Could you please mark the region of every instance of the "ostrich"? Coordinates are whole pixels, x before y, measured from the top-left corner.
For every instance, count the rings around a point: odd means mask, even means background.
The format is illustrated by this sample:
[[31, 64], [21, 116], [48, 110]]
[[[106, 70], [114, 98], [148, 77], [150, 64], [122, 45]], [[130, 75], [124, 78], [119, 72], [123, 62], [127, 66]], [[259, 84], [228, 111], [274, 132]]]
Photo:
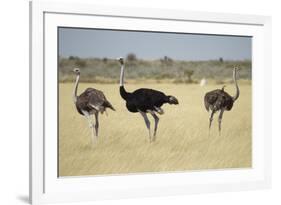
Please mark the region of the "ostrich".
[[[77, 110], [79, 114], [85, 116], [89, 123], [89, 125], [92, 130], [92, 143], [96, 142], [98, 135], [99, 121], [98, 119], [99, 111], [102, 115], [105, 110], [106, 113], [106, 108], [109, 108], [115, 111], [114, 107], [111, 104], [106, 98], [102, 91], [92, 88], [88, 88], [82, 93], [78, 96], [77, 95], [77, 91], [79, 82], [80, 74], [80, 68], [76, 68], [73, 70], [76, 75], [76, 80], [73, 92], [73, 100]], [[91, 117], [94, 113], [95, 117], [95, 126], [94, 124]]]
[[[161, 115], [164, 114], [164, 110], [160, 107], [166, 103], [178, 105], [178, 101], [174, 96], [166, 95], [162, 92], [155, 90], [151, 89], [143, 88], [138, 89], [131, 93], [126, 91], [124, 87], [124, 61], [122, 57], [118, 58], [118, 59], [121, 65], [120, 82], [120, 94], [122, 98], [126, 101], [126, 106], [129, 112], [135, 113], [139, 112], [142, 116], [144, 119], [147, 128], [149, 132], [149, 138], [150, 142], [155, 141], [156, 137], [157, 127], [158, 129], [159, 117], [155, 114], [157, 113]], [[150, 122], [147, 116], [147, 113], [150, 113], [154, 119], [155, 123], [154, 128], [153, 138], [152, 139], [150, 128]]]
[[211, 114], [209, 120], [209, 132], [211, 127], [213, 116], [217, 111], [221, 111], [220, 112], [218, 119], [219, 127], [219, 133], [221, 133], [221, 124], [224, 111], [230, 111], [232, 108], [234, 103], [238, 98], [240, 93], [239, 88], [237, 82], [237, 74], [238, 68], [235, 67], [233, 70], [233, 80], [235, 84], [236, 89], [236, 93], [233, 97], [228, 94], [228, 93], [224, 91], [225, 85], [221, 89], [217, 89], [209, 92], [205, 94], [204, 101], [205, 107], [207, 111], [211, 110]]

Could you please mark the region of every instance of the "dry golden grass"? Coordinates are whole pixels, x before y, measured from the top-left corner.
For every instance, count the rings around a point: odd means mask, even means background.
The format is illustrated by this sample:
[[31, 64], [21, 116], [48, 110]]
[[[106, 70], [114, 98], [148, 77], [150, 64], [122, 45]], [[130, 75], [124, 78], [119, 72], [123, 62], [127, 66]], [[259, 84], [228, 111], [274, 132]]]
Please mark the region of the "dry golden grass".
[[[72, 94], [73, 84], [59, 84], [59, 176], [100, 175], [145, 172], [165, 172], [189, 170], [236, 168], [251, 167], [252, 156], [251, 117], [252, 112], [251, 101], [251, 85], [240, 85], [241, 95], [231, 111], [224, 113], [221, 137], [218, 132], [217, 115], [214, 120], [210, 135], [208, 137], [208, 123], [209, 115], [205, 109], [203, 102], [204, 93], [222, 86], [218, 85], [210, 85], [203, 87], [197, 85], [175, 84], [126, 84], [126, 88], [129, 92], [142, 87], [153, 88], [175, 96], [179, 99], [179, 105], [164, 105], [165, 114], [160, 117], [159, 125], [156, 142], [149, 143], [147, 130], [141, 114], [128, 112], [125, 106], [125, 102], [120, 98], [118, 84], [79, 84], [79, 93], [89, 86], [102, 90], [117, 111], [108, 110], [108, 116], [100, 114], [100, 127], [98, 143], [93, 147], [91, 143], [91, 131], [85, 118], [78, 114], [72, 100]], [[226, 86], [226, 91], [233, 95], [234, 91], [233, 84]], [[149, 115], [153, 127], [154, 125], [153, 118]]]

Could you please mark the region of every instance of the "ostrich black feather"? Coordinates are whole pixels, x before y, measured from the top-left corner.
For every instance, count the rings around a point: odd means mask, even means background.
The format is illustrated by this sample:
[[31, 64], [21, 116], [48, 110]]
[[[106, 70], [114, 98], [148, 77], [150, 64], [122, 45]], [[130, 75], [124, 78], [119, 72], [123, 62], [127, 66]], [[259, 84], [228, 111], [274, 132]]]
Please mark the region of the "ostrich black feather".
[[[124, 62], [123, 58], [118, 59], [121, 65], [120, 80], [120, 87], [119, 89], [121, 97], [126, 101], [126, 107], [130, 112], [135, 113], [139, 112], [142, 116], [144, 119], [147, 128], [149, 132], [149, 134], [150, 142], [155, 140], [158, 125], [159, 119], [159, 118], [156, 114], [156, 113], [161, 114], [165, 113], [161, 107], [161, 106], [166, 103], [171, 104], [179, 104], [179, 103], [176, 97], [164, 94], [163, 92], [151, 89], [145, 88], [141, 88], [136, 90], [132, 92], [127, 92], [124, 87]], [[147, 116], [147, 112], [151, 114], [155, 121], [153, 139], [151, 138], [150, 127], [150, 122]]]
[[131, 93], [126, 92], [123, 86], [121, 86], [120, 89], [120, 94], [125, 101], [126, 101], [126, 105], [127, 109], [131, 112], [136, 112], [141, 111], [143, 112], [154, 111], [158, 112], [158, 108], [160, 108], [163, 104], [167, 103], [172, 104], [178, 104], [178, 100], [175, 97], [166, 95], [162, 92], [156, 90], [144, 88], [138, 89]]

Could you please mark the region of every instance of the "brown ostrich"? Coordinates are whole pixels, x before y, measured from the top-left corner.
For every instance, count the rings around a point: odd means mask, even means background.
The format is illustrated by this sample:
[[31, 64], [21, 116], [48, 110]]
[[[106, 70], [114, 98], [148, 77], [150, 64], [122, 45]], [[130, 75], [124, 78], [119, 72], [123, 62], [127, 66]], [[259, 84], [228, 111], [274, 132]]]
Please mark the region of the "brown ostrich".
[[[73, 100], [77, 110], [79, 114], [85, 116], [89, 123], [89, 125], [92, 130], [92, 141], [93, 143], [97, 141], [98, 136], [99, 122], [98, 117], [99, 113], [103, 114], [103, 112], [106, 112], [106, 108], [109, 108], [115, 111], [114, 107], [111, 104], [106, 98], [102, 91], [92, 88], [88, 88], [82, 93], [78, 96], [77, 95], [77, 91], [79, 82], [80, 74], [80, 68], [76, 68], [73, 70], [76, 75], [76, 80], [73, 92]], [[92, 119], [92, 115], [95, 115], [95, 125]]]
[[213, 119], [214, 114], [219, 111], [218, 124], [219, 122], [219, 134], [221, 131], [221, 124], [224, 111], [230, 111], [232, 108], [234, 103], [238, 98], [240, 94], [239, 88], [237, 82], [237, 72], [239, 69], [235, 67], [233, 70], [233, 79], [236, 89], [236, 93], [233, 97], [228, 94], [228, 93], [224, 91], [224, 87], [223, 85], [222, 89], [217, 89], [209, 92], [205, 94], [204, 101], [205, 107], [207, 111], [211, 111], [211, 114], [209, 120], [209, 130], [210, 130]]

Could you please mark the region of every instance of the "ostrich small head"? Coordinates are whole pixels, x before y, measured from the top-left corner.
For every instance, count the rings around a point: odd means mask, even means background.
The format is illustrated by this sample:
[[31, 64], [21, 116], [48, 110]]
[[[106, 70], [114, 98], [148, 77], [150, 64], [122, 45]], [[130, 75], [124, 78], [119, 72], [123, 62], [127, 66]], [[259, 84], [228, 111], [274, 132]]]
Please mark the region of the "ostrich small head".
[[227, 85], [223, 85], [221, 90], [224, 91], [224, 89], [226, 86]]
[[176, 97], [172, 96], [168, 96], [168, 103], [171, 104], [175, 104], [175, 105], [179, 104], [179, 103]]
[[124, 64], [124, 60], [123, 57], [120, 57], [116, 59], [121, 63], [119, 64], [123, 65]]
[[73, 71], [76, 75], [79, 75], [80, 73], [80, 69], [78, 68], [74, 68]]

